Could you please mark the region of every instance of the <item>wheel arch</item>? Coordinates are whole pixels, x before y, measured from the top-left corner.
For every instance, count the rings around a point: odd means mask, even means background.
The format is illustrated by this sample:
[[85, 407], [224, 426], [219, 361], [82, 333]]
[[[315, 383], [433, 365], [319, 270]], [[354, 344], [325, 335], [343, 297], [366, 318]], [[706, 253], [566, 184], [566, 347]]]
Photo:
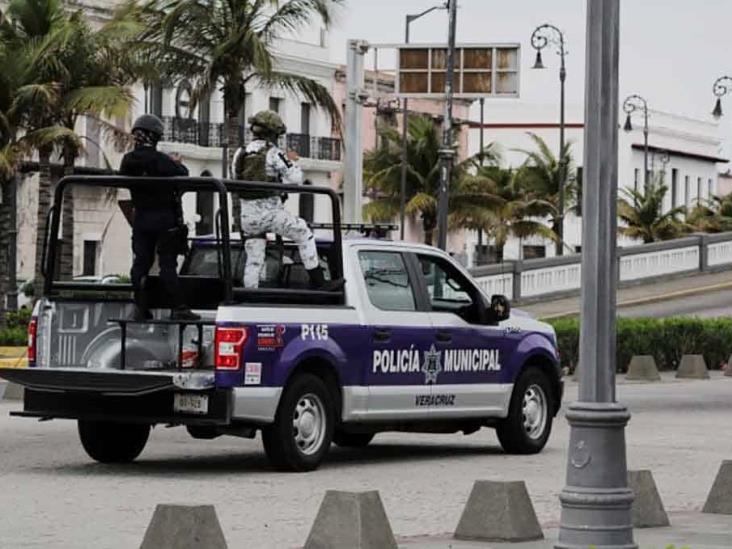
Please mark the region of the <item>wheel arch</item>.
[[291, 381], [301, 374], [308, 373], [321, 379], [329, 390], [333, 398], [333, 402], [336, 414], [335, 415], [336, 422], [340, 423], [342, 412], [342, 403], [343, 399], [342, 395], [340, 377], [339, 373], [335, 364], [329, 357], [317, 354], [306, 356], [301, 358], [290, 371], [283, 387], [287, 387]]
[[558, 365], [553, 358], [542, 353], [536, 353], [529, 356], [525, 359], [521, 369], [519, 375], [527, 369], [531, 367], [537, 368], [546, 374], [551, 384], [554, 400], [554, 406], [553, 415], [556, 416], [560, 408], [563, 394], [563, 383]]

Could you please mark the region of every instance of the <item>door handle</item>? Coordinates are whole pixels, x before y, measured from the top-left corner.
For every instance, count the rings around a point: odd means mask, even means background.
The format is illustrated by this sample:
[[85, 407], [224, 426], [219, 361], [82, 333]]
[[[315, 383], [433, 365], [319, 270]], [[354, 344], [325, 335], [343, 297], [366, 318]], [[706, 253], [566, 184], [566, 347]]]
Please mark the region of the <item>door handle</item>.
[[390, 330], [386, 329], [376, 329], [373, 333], [373, 337], [374, 341], [379, 341], [384, 342], [389, 340], [391, 336]]
[[439, 331], [436, 334], [436, 340], [439, 342], [444, 343], [448, 343], [452, 341], [452, 336], [449, 332]]

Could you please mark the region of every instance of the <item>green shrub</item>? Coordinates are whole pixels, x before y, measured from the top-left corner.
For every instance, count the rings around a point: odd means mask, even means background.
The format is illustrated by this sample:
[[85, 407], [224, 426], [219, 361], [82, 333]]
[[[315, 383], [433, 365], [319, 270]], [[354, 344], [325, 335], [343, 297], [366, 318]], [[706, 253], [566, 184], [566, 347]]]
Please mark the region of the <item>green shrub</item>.
[[26, 329], [18, 327], [10, 328], [0, 330], [0, 346], [23, 346], [27, 345], [27, 333]]
[[[616, 350], [617, 368], [618, 372], [625, 372], [633, 355], [653, 355], [660, 370], [675, 370], [684, 354], [703, 354], [710, 369], [717, 369], [726, 362], [732, 351], [732, 319], [726, 318], [707, 319], [684, 317], [671, 317], [666, 319], [644, 318], [619, 318], [617, 324], [617, 346]], [[573, 317], [548, 321], [555, 327], [561, 358], [562, 366], [574, 371], [579, 359], [579, 318]]]
[[9, 311], [6, 316], [7, 328], [11, 329], [16, 328], [20, 328], [26, 330], [31, 317], [31, 311], [27, 309], [23, 309], [18, 311]]

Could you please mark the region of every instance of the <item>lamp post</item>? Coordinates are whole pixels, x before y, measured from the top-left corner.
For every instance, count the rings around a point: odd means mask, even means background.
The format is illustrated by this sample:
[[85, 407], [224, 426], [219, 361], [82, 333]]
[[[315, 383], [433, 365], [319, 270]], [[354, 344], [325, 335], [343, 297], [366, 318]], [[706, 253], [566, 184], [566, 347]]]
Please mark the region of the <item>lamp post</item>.
[[[406, 187], [407, 171], [407, 146], [408, 124], [408, 100], [405, 96], [403, 100], [402, 145], [401, 158], [400, 202], [400, 239], [404, 240], [405, 230]], [[405, 44], [410, 44], [410, 24], [414, 21], [436, 10], [449, 8], [447, 2], [443, 4], [434, 6], [423, 11], [417, 14], [407, 14], [405, 18]]]
[[536, 50], [536, 59], [533, 69], [544, 69], [541, 50], [551, 44], [557, 47], [557, 53], [560, 57], [560, 68], [559, 72], [560, 86], [560, 125], [559, 148], [560, 176], [558, 192], [559, 210], [559, 217], [558, 236], [560, 244], [556, 247], [557, 255], [563, 255], [564, 203], [564, 189], [566, 178], [566, 168], [564, 155], [565, 141], [565, 87], [566, 75], [565, 58], [566, 54], [564, 34], [555, 26], [547, 23], [536, 28], [531, 35], [531, 44]]
[[626, 407], [616, 402], [615, 381], [616, 351], [616, 299], [617, 277], [607, 275], [617, 272], [617, 207], [619, 10], [619, 0], [587, 0], [587, 23], [582, 238], [582, 299], [579, 401], [568, 405], [566, 415], [570, 428], [566, 485], [559, 496], [562, 506], [559, 538], [555, 547], [563, 549], [585, 549], [593, 545], [605, 549], [635, 549], [631, 516], [633, 493], [628, 484], [624, 429], [630, 417]]
[[644, 115], [644, 124], [643, 128], [644, 140], [644, 192], [648, 192], [649, 180], [648, 157], [649, 146], [648, 148], [648, 136], [649, 132], [648, 123], [648, 107], [646, 99], [639, 95], [634, 94], [627, 97], [623, 103], [623, 109], [627, 116], [624, 126], [624, 131], [628, 132], [632, 131], [631, 114], [636, 111], [642, 110]]
[[457, 0], [448, 0], [449, 17], [446, 72], [445, 83], [445, 115], [443, 121], [443, 143], [439, 151], [440, 163], [440, 182], [437, 209], [438, 246], [444, 252], [447, 248], [448, 219], [449, 203], [449, 187], [454, 158], [456, 153], [453, 146], [453, 132], [452, 128], [453, 118], [452, 114], [453, 104], [456, 28], [457, 6]]
[[727, 94], [732, 93], [732, 77], [728, 76], [722, 76], [716, 80], [713, 85], [713, 92], [717, 99], [712, 114], [717, 119], [723, 115], [722, 109], [721, 98]]

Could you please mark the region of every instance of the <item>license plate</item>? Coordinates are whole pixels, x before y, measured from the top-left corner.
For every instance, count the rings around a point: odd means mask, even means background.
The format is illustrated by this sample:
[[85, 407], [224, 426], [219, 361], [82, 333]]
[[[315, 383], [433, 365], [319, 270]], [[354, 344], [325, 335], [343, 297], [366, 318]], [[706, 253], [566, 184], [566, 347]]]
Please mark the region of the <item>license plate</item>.
[[184, 413], [200, 415], [204, 415], [208, 413], [208, 396], [206, 395], [175, 393], [173, 407], [175, 413]]

